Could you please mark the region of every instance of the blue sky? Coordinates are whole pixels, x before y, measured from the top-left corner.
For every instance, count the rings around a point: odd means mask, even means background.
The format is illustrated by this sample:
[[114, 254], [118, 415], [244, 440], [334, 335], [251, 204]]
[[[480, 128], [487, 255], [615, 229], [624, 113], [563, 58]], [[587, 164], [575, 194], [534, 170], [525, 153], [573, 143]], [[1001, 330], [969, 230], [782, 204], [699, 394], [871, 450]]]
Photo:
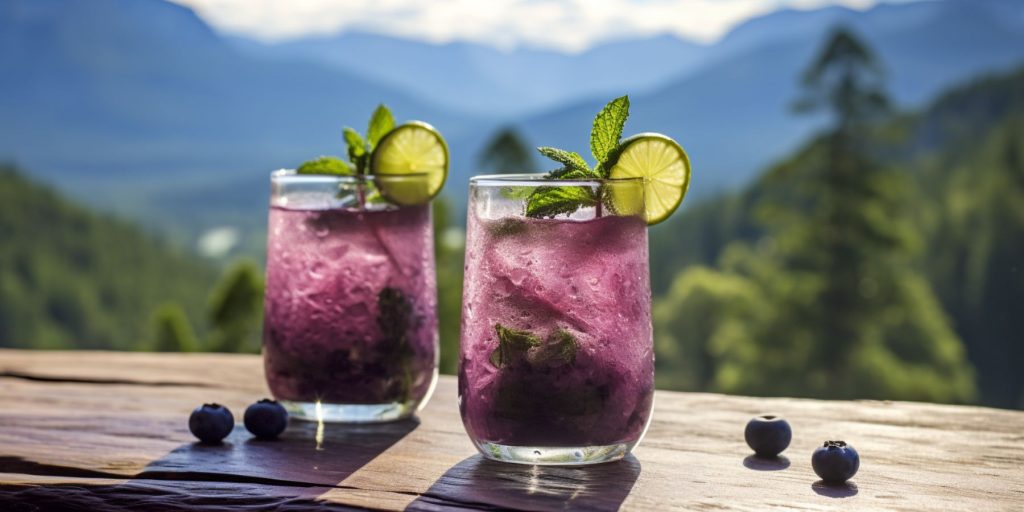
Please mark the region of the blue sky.
[[867, 9], [879, 0], [172, 0], [193, 8], [207, 21], [224, 32], [248, 35], [267, 40], [278, 40], [314, 34], [326, 34], [352, 28], [434, 42], [471, 41], [507, 48], [523, 45], [578, 51], [604, 40], [668, 33], [703, 42], [713, 42], [738, 23], [783, 7], [806, 9], [838, 4], [857, 9]]

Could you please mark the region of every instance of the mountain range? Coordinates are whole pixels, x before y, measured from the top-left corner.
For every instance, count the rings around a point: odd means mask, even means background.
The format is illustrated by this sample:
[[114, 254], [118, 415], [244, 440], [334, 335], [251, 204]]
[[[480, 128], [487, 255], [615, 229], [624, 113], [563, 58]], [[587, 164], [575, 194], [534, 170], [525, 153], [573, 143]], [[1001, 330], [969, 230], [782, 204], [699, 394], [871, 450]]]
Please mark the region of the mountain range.
[[954, 82], [1024, 60], [1024, 3], [1013, 0], [941, 0], [879, 5], [863, 12], [835, 6], [813, 10], [782, 10], [741, 23], [718, 42], [706, 46], [667, 35], [603, 43], [577, 55], [533, 48], [502, 50], [466, 42], [434, 44], [356, 32], [270, 44], [217, 33], [188, 8], [158, 0], [7, 0], [0, 5], [0, 158], [10, 160], [78, 197], [188, 235], [223, 224], [263, 224], [268, 170], [294, 165], [314, 155], [341, 153], [340, 126], [361, 126], [378, 101], [388, 103], [401, 119], [423, 118], [438, 127], [450, 142], [453, 158], [447, 193], [461, 204], [480, 149], [501, 125], [517, 126], [531, 144], [555, 145], [585, 153], [591, 118], [610, 97], [630, 93], [634, 110], [626, 132], [661, 131], [681, 140], [694, 162], [696, 195], [742, 185], [760, 168], [791, 150], [819, 126], [821, 119], [793, 117], [787, 107], [799, 94], [799, 76], [828, 31], [840, 23], [854, 28], [875, 48], [889, 70], [890, 88], [900, 107], [913, 108]]

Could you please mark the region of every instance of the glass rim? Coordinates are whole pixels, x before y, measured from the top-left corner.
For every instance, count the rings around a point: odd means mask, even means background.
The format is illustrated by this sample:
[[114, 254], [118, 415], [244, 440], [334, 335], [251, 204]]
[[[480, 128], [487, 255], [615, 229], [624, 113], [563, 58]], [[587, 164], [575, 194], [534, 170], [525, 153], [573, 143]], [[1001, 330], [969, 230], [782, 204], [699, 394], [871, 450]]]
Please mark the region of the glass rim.
[[353, 184], [364, 183], [370, 181], [374, 181], [380, 178], [385, 180], [426, 179], [430, 176], [430, 173], [424, 172], [400, 174], [394, 174], [376, 175], [372, 174], [354, 175], [312, 174], [299, 174], [296, 169], [278, 169], [270, 173], [271, 182], [280, 182], [307, 183], [311, 184], [318, 183], [348, 183]]
[[548, 178], [548, 173], [520, 173], [516, 174], [501, 174], [479, 175], [471, 177], [469, 181], [471, 185], [537, 187], [547, 184], [557, 186], [598, 186], [609, 183], [643, 183], [643, 177], [614, 178], [570, 179], [554, 179]]

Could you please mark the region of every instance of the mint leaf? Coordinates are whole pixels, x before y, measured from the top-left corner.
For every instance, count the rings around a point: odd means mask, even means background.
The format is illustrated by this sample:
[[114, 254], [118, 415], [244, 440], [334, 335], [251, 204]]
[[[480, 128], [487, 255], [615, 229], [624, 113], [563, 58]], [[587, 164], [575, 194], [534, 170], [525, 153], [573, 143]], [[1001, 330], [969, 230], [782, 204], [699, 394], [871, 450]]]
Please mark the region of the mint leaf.
[[624, 125], [629, 114], [629, 101], [628, 96], [622, 96], [611, 101], [598, 113], [593, 122], [590, 143], [592, 153], [597, 162], [597, 167], [601, 175], [605, 176], [608, 170], [606, 165], [612, 152], [617, 148], [621, 137]]
[[352, 167], [339, 158], [330, 156], [323, 156], [316, 159], [307, 161], [301, 164], [296, 171], [299, 174], [313, 174], [336, 175], [353, 175]]
[[552, 368], [573, 364], [579, 347], [578, 340], [569, 332], [560, 328], [549, 336], [545, 344], [529, 351], [527, 359], [531, 366], [535, 368], [547, 367]]
[[508, 367], [523, 360], [529, 349], [540, 345], [541, 341], [538, 337], [528, 331], [509, 329], [497, 323], [495, 327], [498, 338], [498, 345], [490, 355], [489, 360], [492, 365], [499, 369]]
[[574, 186], [552, 187], [545, 186], [537, 188], [528, 200], [526, 207], [526, 216], [534, 218], [551, 218], [561, 214], [572, 213], [584, 206], [592, 206], [597, 204], [597, 199], [593, 191], [586, 187]]
[[537, 147], [538, 151], [544, 156], [562, 164], [565, 171], [578, 171], [586, 173], [590, 173], [590, 167], [582, 157], [577, 153], [563, 150], [551, 147]]
[[392, 114], [386, 105], [380, 104], [373, 113], [368, 126], [366, 138], [371, 151], [380, 140], [380, 139], [394, 128], [395, 122]]
[[501, 237], [517, 235], [526, 231], [527, 227], [525, 222], [519, 219], [512, 217], [506, 217], [498, 221], [489, 227], [488, 229], [491, 235], [495, 237]]
[[350, 160], [354, 162], [358, 157], [364, 155], [366, 152], [366, 142], [360, 134], [352, 128], [346, 126], [343, 130], [343, 135], [348, 147], [348, 153]]
[[367, 172], [369, 154], [367, 151], [367, 144], [364, 138], [356, 131], [348, 126], [343, 129], [344, 137], [348, 147], [348, 154], [350, 162], [354, 165], [356, 174], [363, 175]]
[[564, 168], [552, 171], [551, 171], [546, 178], [549, 179], [574, 180], [585, 180], [600, 179], [593, 171], [587, 170], [586, 171], [575, 169]]
[[[629, 96], [622, 96], [611, 101], [598, 113], [594, 120], [591, 135], [591, 150], [597, 162], [597, 166], [592, 169], [582, 157], [577, 153], [550, 147], [539, 147], [538, 151], [543, 155], [561, 164], [562, 168], [549, 172], [547, 179], [578, 180], [599, 179], [607, 177], [611, 162], [617, 151], [625, 122], [629, 114]], [[593, 190], [588, 187], [539, 187], [527, 198], [526, 215], [534, 218], [551, 217], [574, 212], [580, 208], [599, 204], [601, 192]]]
[[502, 197], [514, 200], [525, 200], [529, 198], [531, 194], [533, 194], [534, 190], [533, 188], [525, 187], [502, 187], [499, 192]]

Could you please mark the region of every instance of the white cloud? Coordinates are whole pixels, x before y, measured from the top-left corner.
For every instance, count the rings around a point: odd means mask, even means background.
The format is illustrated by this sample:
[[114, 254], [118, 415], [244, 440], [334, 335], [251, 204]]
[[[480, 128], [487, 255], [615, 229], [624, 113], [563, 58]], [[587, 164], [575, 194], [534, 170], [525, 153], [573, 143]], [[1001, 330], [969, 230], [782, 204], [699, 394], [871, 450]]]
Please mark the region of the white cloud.
[[868, 8], [878, 0], [172, 0], [193, 8], [210, 23], [226, 32], [241, 33], [269, 40], [292, 38], [305, 35], [334, 33], [347, 28], [357, 28], [434, 42], [464, 40], [504, 47], [524, 45], [580, 50], [598, 41], [621, 37], [669, 33], [703, 41], [714, 41], [737, 23], [784, 6], [806, 9], [828, 4], [841, 4], [856, 8]]

